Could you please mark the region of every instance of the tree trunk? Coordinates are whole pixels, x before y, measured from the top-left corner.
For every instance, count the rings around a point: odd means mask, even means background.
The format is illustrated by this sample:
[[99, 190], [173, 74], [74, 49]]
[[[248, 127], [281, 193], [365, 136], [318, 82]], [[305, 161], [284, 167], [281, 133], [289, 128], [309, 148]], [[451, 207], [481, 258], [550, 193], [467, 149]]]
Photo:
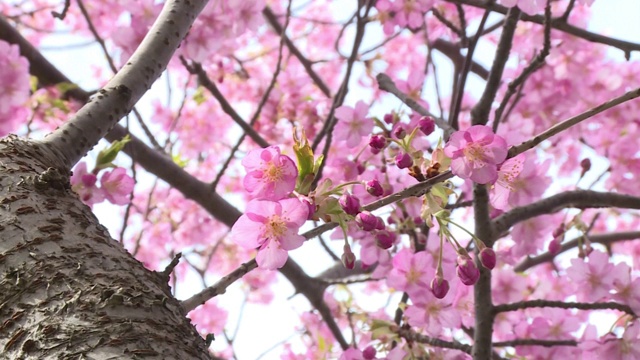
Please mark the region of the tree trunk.
[[147, 270], [117, 242], [112, 239], [87, 206], [69, 188], [69, 174], [60, 174], [57, 169], [64, 168], [57, 155], [41, 143], [10, 137], [0, 140], [0, 272], [0, 349], [4, 359], [210, 359], [205, 343], [192, 326], [178, 301], [171, 294], [166, 274]]

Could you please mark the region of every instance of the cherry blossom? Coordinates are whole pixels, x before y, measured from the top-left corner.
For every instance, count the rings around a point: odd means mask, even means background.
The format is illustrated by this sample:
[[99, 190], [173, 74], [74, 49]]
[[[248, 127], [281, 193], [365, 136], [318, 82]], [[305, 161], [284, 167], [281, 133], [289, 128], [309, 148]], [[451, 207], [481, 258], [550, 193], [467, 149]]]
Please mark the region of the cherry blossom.
[[370, 107], [362, 101], [358, 101], [354, 108], [344, 105], [335, 109], [335, 117], [339, 120], [334, 129], [334, 136], [336, 141], [346, 141], [347, 148], [353, 148], [360, 144], [362, 138], [369, 135], [373, 128], [373, 123], [370, 119], [366, 117]]
[[264, 149], [257, 149], [249, 152], [242, 162], [247, 172], [243, 183], [252, 198], [268, 200], [278, 200], [287, 196], [294, 190], [298, 173], [297, 167], [291, 158], [285, 155], [281, 155], [279, 147], [272, 146]]
[[87, 166], [85, 162], [80, 162], [75, 168], [71, 177], [70, 182], [73, 190], [79, 195], [83, 202], [90, 206], [94, 204], [102, 202], [105, 198], [105, 192], [97, 186], [97, 176], [87, 172]]
[[297, 199], [283, 199], [278, 201], [254, 200], [248, 202], [245, 214], [241, 216], [231, 229], [230, 239], [246, 249], [253, 249], [258, 248], [258, 254], [256, 258], [259, 267], [272, 270], [282, 267], [286, 261], [288, 256], [287, 251], [300, 247], [304, 241], [304, 237], [298, 235], [298, 230], [307, 219], [308, 213], [308, 207]]
[[130, 195], [134, 186], [134, 180], [127, 174], [125, 169], [118, 167], [111, 171], [104, 172], [101, 177], [101, 185], [105, 198], [111, 203], [119, 205], [124, 205], [130, 203]]
[[456, 175], [464, 179], [468, 179], [481, 184], [494, 183], [498, 178], [497, 166], [505, 160], [507, 153], [507, 146], [505, 140], [501, 137], [494, 134], [489, 127], [481, 125], [475, 125], [466, 130], [456, 132], [452, 134], [444, 149], [445, 154], [452, 159], [451, 166], [452, 172]]

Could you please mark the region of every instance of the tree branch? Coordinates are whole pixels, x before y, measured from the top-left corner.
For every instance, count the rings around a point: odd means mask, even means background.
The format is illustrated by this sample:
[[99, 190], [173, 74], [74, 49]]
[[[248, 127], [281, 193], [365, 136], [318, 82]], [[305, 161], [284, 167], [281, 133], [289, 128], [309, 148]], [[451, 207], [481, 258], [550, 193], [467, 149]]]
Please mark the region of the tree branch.
[[538, 308], [545, 307], [567, 309], [592, 310], [601, 310], [605, 309], [616, 310], [626, 313], [630, 315], [636, 316], [632, 309], [627, 305], [614, 302], [588, 303], [555, 301], [541, 299], [539, 300], [534, 300], [498, 305], [494, 307], [494, 313], [497, 314], [503, 312], [508, 312], [521, 310], [529, 308]]
[[614, 207], [629, 209], [640, 209], [640, 198], [632, 196], [613, 193], [609, 193], [586, 190], [578, 190], [564, 192], [525, 206], [515, 208], [499, 216], [493, 220], [494, 230], [495, 236], [499, 236], [511, 227], [519, 222], [541, 215], [554, 213], [566, 208], [591, 208]]
[[[554, 254], [547, 251], [539, 255], [532, 257], [528, 256], [513, 268], [514, 272], [523, 272], [534, 266], [553, 260], [557, 255], [577, 246], [579, 241], [583, 237], [580, 236], [561, 244], [561, 248], [559, 252]], [[588, 236], [589, 241], [593, 243], [598, 243], [606, 245], [609, 245], [615, 242], [640, 239], [640, 231], [630, 231], [628, 232], [622, 232], [603, 234], [594, 234]]]
[[640, 96], [640, 88], [637, 88], [622, 95], [586, 111], [578, 115], [563, 121], [550, 128], [542, 133], [523, 143], [517, 146], [513, 146], [509, 149], [508, 158], [515, 156], [536, 146], [545, 140], [573, 126], [602, 112], [625, 102], [636, 98]]
[[504, 70], [512, 45], [516, 27], [521, 11], [516, 7], [509, 9], [507, 14], [490, 73], [481, 98], [471, 111], [472, 125], [484, 125], [488, 122], [488, 118], [491, 107], [501, 83]]
[[396, 333], [403, 338], [410, 342], [415, 342], [423, 344], [427, 344], [436, 347], [458, 350], [468, 354], [471, 354], [472, 347], [470, 345], [464, 344], [457, 342], [452, 341], [448, 341], [419, 334], [409, 329], [404, 328], [400, 328]]
[[234, 109], [219, 90], [215, 83], [211, 81], [202, 67], [200, 63], [194, 62], [188, 64], [186, 60], [181, 57], [181, 60], [186, 69], [192, 74], [197, 76], [199, 84], [206, 88], [218, 101], [223, 111], [232, 118], [235, 123], [241, 127], [246, 134], [260, 146], [264, 148], [270, 145], [261, 135], [256, 132], [254, 128], [247, 123]]
[[421, 105], [404, 93], [398, 89], [393, 80], [388, 75], [381, 73], [376, 76], [377, 83], [380, 89], [388, 92], [394, 95], [405, 104], [420, 115], [432, 117], [437, 125], [444, 131], [446, 136], [450, 135], [454, 130], [447, 121], [431, 113]]
[[[591, 42], [598, 43], [614, 47], [623, 51], [628, 60], [632, 51], [640, 51], [640, 44], [621, 40], [605, 36], [585, 30], [569, 24], [561, 19], [552, 21], [553, 28], [586, 40]], [[494, 12], [505, 14], [510, 10], [510, 8], [482, 0], [445, 0], [452, 3], [474, 6], [478, 8], [489, 9]], [[521, 20], [538, 24], [544, 24], [544, 16], [540, 15], [532, 15], [522, 14]]]
[[564, 346], [577, 346], [578, 342], [575, 340], [552, 340], [530, 339], [516, 339], [508, 341], [498, 342], [493, 343], [493, 347], [503, 347], [526, 346], [541, 346], [545, 347]]
[[312, 66], [312, 62], [308, 60], [285, 34], [282, 27], [270, 7], [266, 6], [262, 12], [268, 22], [277, 34], [283, 37], [286, 45], [289, 50], [298, 60], [304, 68], [309, 76], [328, 99], [332, 97], [330, 89], [313, 69]]
[[88, 102], [67, 122], [44, 138], [42, 142], [48, 149], [57, 154], [63, 162], [61, 165], [69, 169], [78, 161], [125, 116], [162, 73], [195, 19], [208, 1], [202, 0], [181, 1], [171, 0], [166, 2], [161, 12], [142, 42], [127, 63], [105, 86], [95, 97]]

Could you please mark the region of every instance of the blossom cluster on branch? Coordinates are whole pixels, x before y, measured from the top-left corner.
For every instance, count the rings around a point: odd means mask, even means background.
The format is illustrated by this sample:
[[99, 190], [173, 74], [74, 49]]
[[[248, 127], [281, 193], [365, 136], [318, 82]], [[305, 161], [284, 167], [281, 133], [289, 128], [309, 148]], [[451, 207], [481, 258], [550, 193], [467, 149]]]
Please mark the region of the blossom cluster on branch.
[[[144, 110], [129, 114], [130, 130], [159, 159], [170, 159], [176, 168], [155, 170], [152, 180], [135, 182], [131, 174], [150, 175], [134, 164], [129, 170], [115, 164], [130, 138], [119, 140], [96, 155], [95, 168], [88, 170], [89, 159], [76, 165], [70, 185], [88, 206], [105, 200], [127, 208], [120, 241], [151, 270], [160, 270], [178, 253], [185, 255], [173, 272], [172, 286], [197, 298], [191, 303], [189, 316], [202, 335], [215, 334], [211, 352], [223, 357], [235, 358], [252, 346], [237, 345], [244, 328], [231, 324], [234, 312], [222, 298], [237, 289], [248, 305], [267, 310], [283, 287], [282, 273], [310, 306], [293, 310], [298, 321], [293, 338], [275, 347], [281, 359], [408, 359], [529, 358], [640, 359], [639, 219], [640, 131], [638, 94], [640, 62], [612, 56], [610, 46], [635, 55], [640, 45], [589, 32], [592, 0], [500, 0], [496, 2], [469, 0], [387, 0], [367, 1], [211, 0], [196, 21], [168, 66], [165, 95], [152, 94]], [[111, 66], [90, 68], [101, 84], [126, 63], [163, 7], [155, 1], [114, 1], [74, 2], [55, 21], [50, 13], [66, 7], [63, 1], [37, 0], [0, 4], [0, 14], [37, 46], [52, 32], [63, 29], [97, 41]], [[0, 133], [44, 134], [67, 120], [81, 105], [73, 94], [74, 84], [50, 84], [34, 76], [40, 64], [30, 62], [0, 34]], [[289, 335], [273, 334], [272, 325], [257, 320], [251, 324], [273, 343]], [[591, 316], [595, 311], [607, 315], [604, 326]], [[495, 60], [482, 59], [488, 49], [495, 50]]]

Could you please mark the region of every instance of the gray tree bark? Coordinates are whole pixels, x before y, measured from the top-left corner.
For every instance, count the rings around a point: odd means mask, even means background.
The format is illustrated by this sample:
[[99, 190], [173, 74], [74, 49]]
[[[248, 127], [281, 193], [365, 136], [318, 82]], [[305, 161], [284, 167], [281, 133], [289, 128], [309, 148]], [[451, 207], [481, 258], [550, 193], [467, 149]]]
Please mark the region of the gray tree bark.
[[167, 274], [149, 271], [112, 238], [91, 212], [70, 189], [69, 179], [71, 167], [106, 134], [124, 116], [160, 75], [206, 2], [202, 0], [182, 1], [167, 1], [161, 14], [140, 47], [121, 71], [86, 105], [68, 122], [41, 141], [25, 140], [12, 135], [0, 140], [0, 313], [0, 350], [4, 359], [211, 359], [205, 343], [190, 322], [181, 304], [171, 295]]

